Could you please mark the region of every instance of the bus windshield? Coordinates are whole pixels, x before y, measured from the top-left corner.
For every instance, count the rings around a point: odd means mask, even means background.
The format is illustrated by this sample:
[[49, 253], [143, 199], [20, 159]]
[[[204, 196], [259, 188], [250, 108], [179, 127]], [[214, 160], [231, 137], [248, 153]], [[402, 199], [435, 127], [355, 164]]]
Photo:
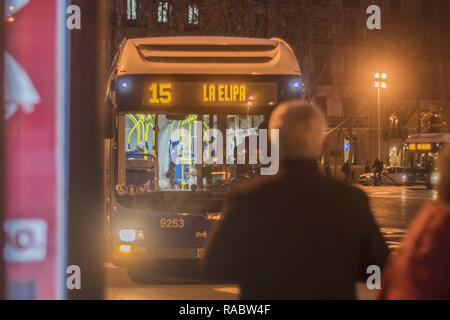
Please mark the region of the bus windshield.
[[172, 115], [151, 113], [141, 114], [129, 113], [119, 115], [118, 178], [118, 186], [123, 186], [128, 190], [139, 190], [139, 192], [170, 191], [227, 191], [230, 185], [251, 177], [258, 174], [258, 163], [249, 164], [250, 152], [258, 152], [249, 147], [252, 136], [257, 136], [260, 129], [266, 129], [265, 115], [220, 115], [176, 114]]

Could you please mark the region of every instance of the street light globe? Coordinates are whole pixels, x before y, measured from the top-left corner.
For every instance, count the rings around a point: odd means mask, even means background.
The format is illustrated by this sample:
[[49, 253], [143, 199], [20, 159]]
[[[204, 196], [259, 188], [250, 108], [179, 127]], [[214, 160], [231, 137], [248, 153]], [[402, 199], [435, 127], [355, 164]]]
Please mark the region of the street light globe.
[[376, 78], [374, 79], [379, 79], [380, 78], [380, 74], [377, 72], [374, 77]]
[[380, 84], [377, 80], [374, 85], [376, 87], [374, 88], [379, 88], [380, 86]]
[[387, 79], [387, 74], [385, 73], [383, 73], [381, 77], [383, 78], [381, 79]]
[[382, 82], [381, 85], [382, 88], [385, 89], [387, 88], [387, 84], [384, 82]]

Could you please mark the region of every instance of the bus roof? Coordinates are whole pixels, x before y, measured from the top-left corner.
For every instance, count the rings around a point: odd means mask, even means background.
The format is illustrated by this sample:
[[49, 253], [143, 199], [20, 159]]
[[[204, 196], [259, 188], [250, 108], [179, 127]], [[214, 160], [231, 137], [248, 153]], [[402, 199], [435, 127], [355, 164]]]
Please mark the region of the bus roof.
[[411, 135], [407, 138], [406, 143], [450, 143], [450, 133], [431, 133], [429, 134], [417, 134]]
[[139, 38], [126, 40], [123, 45], [118, 63], [118, 75], [135, 74], [230, 74], [277, 75], [281, 74], [300, 75], [300, 68], [293, 50], [286, 42], [280, 39], [269, 39], [226, 37], [157, 37], [155, 38]]

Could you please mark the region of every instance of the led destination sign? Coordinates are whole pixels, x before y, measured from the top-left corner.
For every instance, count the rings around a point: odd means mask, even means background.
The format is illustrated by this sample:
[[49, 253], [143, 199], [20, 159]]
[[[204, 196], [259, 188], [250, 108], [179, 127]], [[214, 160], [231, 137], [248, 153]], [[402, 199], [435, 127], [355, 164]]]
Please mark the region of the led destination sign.
[[149, 82], [144, 84], [143, 101], [143, 106], [165, 106], [186, 105], [213, 106], [236, 106], [238, 105], [247, 106], [250, 101], [252, 106], [275, 106], [278, 101], [277, 83], [273, 82], [223, 83], [219, 82], [199, 82], [195, 83], [189, 82]]
[[247, 96], [247, 86], [244, 84], [217, 84], [219, 85], [211, 84], [203, 84], [203, 101], [206, 102], [238, 102], [236, 101], [242, 102], [246, 102], [249, 100]]

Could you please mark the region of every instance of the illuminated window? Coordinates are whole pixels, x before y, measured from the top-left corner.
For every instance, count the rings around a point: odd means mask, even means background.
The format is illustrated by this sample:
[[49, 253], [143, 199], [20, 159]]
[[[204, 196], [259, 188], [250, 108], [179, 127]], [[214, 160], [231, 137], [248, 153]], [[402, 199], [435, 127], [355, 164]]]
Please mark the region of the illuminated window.
[[348, 138], [345, 138], [344, 141], [344, 162], [347, 162], [349, 160], [350, 156], [350, 148], [351, 150], [350, 142]]
[[169, 13], [169, 3], [166, 1], [161, 1], [160, 3], [159, 1], [158, 12], [158, 23], [168, 23]]
[[188, 19], [188, 23], [190, 24], [197, 25], [199, 24], [199, 8], [196, 6], [198, 5], [189, 5]]
[[136, 0], [127, 0], [127, 20], [129, 20], [133, 21], [137, 20], [137, 5]]
[[349, 138], [344, 138], [344, 162], [347, 162], [349, 159], [352, 165], [357, 164], [356, 153], [356, 140], [354, 137], [351, 141]]

